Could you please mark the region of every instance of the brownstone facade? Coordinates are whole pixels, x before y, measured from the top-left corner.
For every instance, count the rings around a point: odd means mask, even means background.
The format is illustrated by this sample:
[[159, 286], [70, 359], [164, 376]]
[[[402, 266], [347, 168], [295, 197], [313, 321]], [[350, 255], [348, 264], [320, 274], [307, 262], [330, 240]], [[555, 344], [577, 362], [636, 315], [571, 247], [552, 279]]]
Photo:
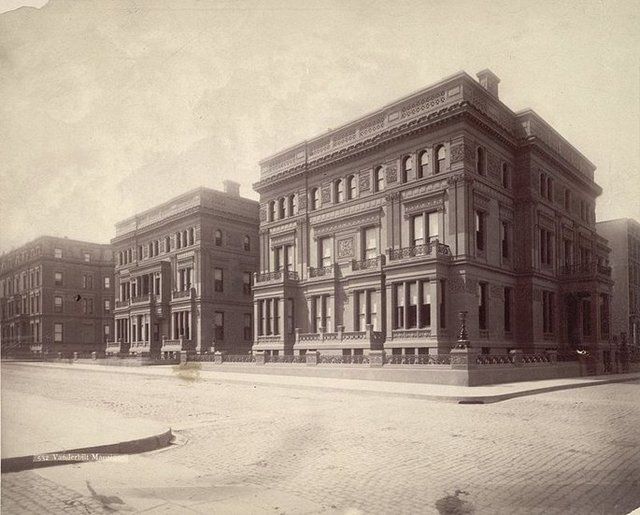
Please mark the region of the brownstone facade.
[[612, 333], [621, 338], [622, 333], [625, 333], [627, 343], [637, 348], [640, 348], [640, 223], [636, 220], [624, 218], [599, 222], [597, 226], [598, 233], [609, 241], [612, 250], [611, 263], [613, 278], [615, 282], [611, 304], [611, 319]]
[[156, 355], [181, 351], [206, 352], [214, 350], [236, 353], [249, 351], [252, 341], [252, 305], [251, 286], [252, 276], [258, 267], [258, 202], [240, 197], [237, 183], [225, 181], [225, 192], [204, 188], [198, 188], [118, 223], [116, 227], [116, 237], [112, 240], [116, 267], [115, 339], [107, 347], [108, 354], [125, 353], [140, 355]]
[[37, 239], [5, 255], [0, 258], [0, 299], [2, 347], [7, 352], [61, 352], [67, 354], [73, 352], [102, 352], [113, 331], [114, 281], [113, 257], [110, 246], [61, 238], [45, 236]]
[[498, 78], [488, 70], [478, 73], [479, 83], [463, 72], [332, 131], [283, 151], [261, 162], [261, 178], [254, 186], [260, 194], [260, 273], [256, 275], [254, 294], [255, 337], [253, 349], [274, 353], [304, 353], [313, 349], [328, 353], [361, 354], [375, 348], [403, 354], [448, 352], [457, 340], [458, 312], [468, 311], [467, 324], [472, 345], [487, 353], [503, 353], [512, 349], [528, 350], [588, 348], [598, 352], [608, 339], [608, 308], [611, 285], [607, 243], [595, 231], [595, 199], [602, 191], [593, 179], [595, 167], [532, 110], [514, 113], [498, 99]]

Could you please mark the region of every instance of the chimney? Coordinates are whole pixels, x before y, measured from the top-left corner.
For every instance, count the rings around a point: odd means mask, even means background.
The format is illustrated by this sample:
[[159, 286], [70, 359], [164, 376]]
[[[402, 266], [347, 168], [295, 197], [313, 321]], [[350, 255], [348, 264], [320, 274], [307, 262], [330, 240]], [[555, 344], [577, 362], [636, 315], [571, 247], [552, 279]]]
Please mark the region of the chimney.
[[498, 86], [500, 79], [492, 72], [488, 68], [477, 73], [478, 80], [482, 87], [488, 91], [492, 95], [496, 98], [498, 98]]
[[240, 184], [234, 181], [228, 180], [223, 180], [223, 188], [224, 192], [230, 195], [235, 196], [240, 196]]

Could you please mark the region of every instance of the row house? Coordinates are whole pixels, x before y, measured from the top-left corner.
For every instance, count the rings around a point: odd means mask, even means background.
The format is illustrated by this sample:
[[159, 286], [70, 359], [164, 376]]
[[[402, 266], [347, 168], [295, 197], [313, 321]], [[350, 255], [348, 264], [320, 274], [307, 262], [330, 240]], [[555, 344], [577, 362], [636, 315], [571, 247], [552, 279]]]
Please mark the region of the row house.
[[74, 352], [101, 352], [113, 333], [114, 278], [112, 253], [109, 245], [100, 244], [48, 236], [42, 236], [0, 257], [0, 336], [4, 352], [60, 352], [66, 354]]
[[594, 166], [531, 109], [515, 113], [498, 99], [498, 78], [487, 69], [478, 75], [479, 82], [462, 72], [327, 133], [287, 149], [261, 162], [260, 180], [253, 186], [260, 195], [260, 270], [254, 284], [254, 350], [285, 354], [315, 351], [356, 355], [380, 348], [396, 354], [444, 353], [456, 344], [458, 312], [466, 310], [470, 339], [486, 353], [503, 353], [516, 348], [530, 351], [587, 347], [598, 350], [608, 338], [609, 297], [612, 284], [607, 242], [595, 233], [595, 200], [602, 190], [593, 181]]
[[224, 191], [202, 188], [195, 189], [116, 224], [116, 235], [112, 242], [116, 264], [115, 334], [107, 349], [108, 354], [127, 353], [138, 355], [155, 355], [184, 351], [204, 353], [216, 350], [235, 353], [249, 351], [252, 341], [252, 277], [258, 266], [257, 202], [241, 197], [238, 183], [224, 180]]
[[611, 265], [614, 282], [614, 288], [611, 303], [611, 323], [612, 333], [621, 338], [623, 333], [625, 334], [626, 342], [637, 349], [640, 349], [640, 224], [637, 220], [626, 218], [597, 222], [597, 229], [599, 234], [608, 241], [612, 249]]

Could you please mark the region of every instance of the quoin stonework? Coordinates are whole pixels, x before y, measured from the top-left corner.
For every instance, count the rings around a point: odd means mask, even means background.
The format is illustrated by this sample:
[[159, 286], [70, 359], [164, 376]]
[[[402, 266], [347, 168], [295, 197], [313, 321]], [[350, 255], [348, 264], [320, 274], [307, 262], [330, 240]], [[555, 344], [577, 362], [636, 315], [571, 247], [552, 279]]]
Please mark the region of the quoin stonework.
[[116, 269], [115, 338], [107, 345], [107, 353], [158, 356], [182, 351], [203, 353], [215, 350], [233, 353], [248, 352], [252, 343], [252, 276], [258, 266], [258, 203], [240, 196], [238, 183], [224, 180], [224, 192], [202, 187], [188, 192], [116, 224], [116, 236], [112, 240]]
[[490, 70], [477, 73], [478, 82], [463, 71], [343, 126], [282, 151], [262, 161], [260, 179], [253, 187], [260, 195], [260, 271], [255, 276], [254, 297], [255, 335], [253, 349], [268, 354], [303, 354], [309, 351], [354, 355], [382, 349], [393, 354], [447, 353], [458, 341], [458, 313], [466, 310], [469, 341], [484, 353], [501, 354], [517, 348], [526, 351], [585, 349], [597, 354], [608, 348], [610, 299], [612, 283], [607, 241], [596, 233], [595, 203], [602, 190], [594, 181], [594, 165], [531, 109], [513, 113], [499, 98], [499, 79]]
[[611, 318], [612, 332], [619, 338], [621, 343], [622, 333], [625, 333], [626, 342], [636, 348], [640, 347], [640, 223], [634, 219], [625, 218], [600, 222], [597, 225], [598, 233], [607, 239], [612, 249], [611, 265], [615, 282], [611, 304], [612, 313]]
[[2, 353], [41, 353], [102, 352], [113, 331], [114, 281], [113, 256], [109, 245], [48, 236], [42, 236], [0, 257], [0, 294]]

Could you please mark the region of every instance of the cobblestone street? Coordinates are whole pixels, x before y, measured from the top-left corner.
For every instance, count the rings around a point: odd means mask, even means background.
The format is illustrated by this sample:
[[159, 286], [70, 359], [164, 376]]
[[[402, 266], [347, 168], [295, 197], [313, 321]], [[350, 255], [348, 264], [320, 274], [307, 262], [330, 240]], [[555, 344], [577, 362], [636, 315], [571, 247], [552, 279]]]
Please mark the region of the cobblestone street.
[[[257, 491], [278, 491], [321, 507], [315, 511], [365, 513], [627, 513], [640, 506], [640, 390], [639, 382], [604, 385], [530, 396], [489, 405], [459, 405], [393, 397], [212, 382], [181, 377], [157, 377], [128, 374], [116, 369], [94, 371], [50, 369], [22, 366], [3, 366], [2, 387], [14, 391], [42, 395], [83, 406], [98, 407], [126, 416], [143, 417], [171, 425], [179, 443], [169, 449], [137, 457], [141, 478], [161, 467], [185, 467], [193, 470], [213, 489], [228, 485], [243, 485]], [[55, 512], [88, 513], [126, 509], [116, 504], [107, 506], [87, 490], [76, 491], [41, 477], [40, 472], [30, 471], [2, 475], [2, 509], [7, 513]], [[191, 490], [187, 484], [174, 484], [176, 503], [192, 494], [207, 501], [207, 492]], [[98, 464], [56, 466], [58, 478], [64, 476], [66, 467], [86, 468], [87, 481]], [[272, 513], [297, 512], [274, 503]]]

